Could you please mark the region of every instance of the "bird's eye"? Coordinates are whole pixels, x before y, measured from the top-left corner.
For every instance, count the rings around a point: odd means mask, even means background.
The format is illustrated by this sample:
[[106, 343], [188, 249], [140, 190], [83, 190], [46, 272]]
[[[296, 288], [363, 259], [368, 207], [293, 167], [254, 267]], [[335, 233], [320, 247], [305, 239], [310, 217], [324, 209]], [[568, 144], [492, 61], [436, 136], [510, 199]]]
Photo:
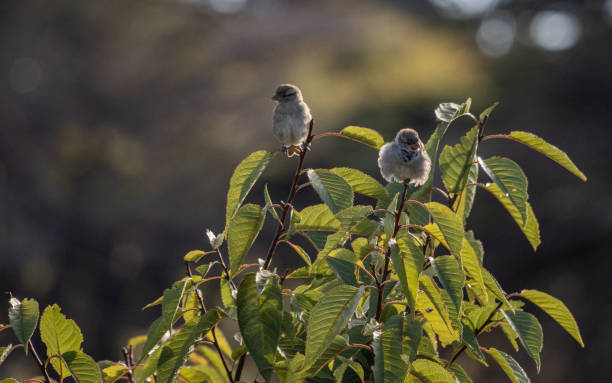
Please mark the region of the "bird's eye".
[[287, 93], [283, 96], [288, 97], [295, 95], [296, 93], [294, 92], [290, 92], [292, 93]]

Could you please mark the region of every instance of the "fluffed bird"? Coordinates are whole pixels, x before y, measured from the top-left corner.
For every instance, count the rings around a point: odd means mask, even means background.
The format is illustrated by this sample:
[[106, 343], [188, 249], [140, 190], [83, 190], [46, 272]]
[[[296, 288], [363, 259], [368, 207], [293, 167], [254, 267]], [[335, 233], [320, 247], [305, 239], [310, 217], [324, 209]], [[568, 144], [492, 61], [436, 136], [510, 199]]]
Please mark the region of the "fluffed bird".
[[283, 152], [286, 152], [288, 157], [299, 155], [302, 151], [307, 149], [303, 145], [308, 136], [309, 124], [312, 119], [308, 105], [304, 101], [300, 90], [297, 86], [289, 84], [283, 84], [278, 86], [272, 99], [278, 102], [274, 109], [273, 116], [273, 132], [276, 138], [281, 142]]
[[394, 140], [382, 146], [379, 151], [378, 164], [382, 175], [385, 180], [389, 182], [408, 182], [412, 185], [417, 186], [423, 185], [427, 181], [431, 167], [431, 160], [422, 143], [416, 130], [407, 128], [399, 131], [396, 135]]

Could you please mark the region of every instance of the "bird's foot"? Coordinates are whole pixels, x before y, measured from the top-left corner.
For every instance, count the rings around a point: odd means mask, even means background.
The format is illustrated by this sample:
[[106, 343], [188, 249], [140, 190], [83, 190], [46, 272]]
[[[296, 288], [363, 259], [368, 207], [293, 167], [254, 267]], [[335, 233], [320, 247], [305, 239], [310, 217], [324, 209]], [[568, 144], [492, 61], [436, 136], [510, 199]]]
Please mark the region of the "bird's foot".
[[301, 147], [297, 145], [290, 145], [286, 150], [287, 157], [298, 156], [302, 153]]
[[311, 149], [311, 145], [310, 143], [306, 144], [305, 142], [301, 144], [302, 150], [301, 148], [302, 152], [306, 151], [310, 151]]

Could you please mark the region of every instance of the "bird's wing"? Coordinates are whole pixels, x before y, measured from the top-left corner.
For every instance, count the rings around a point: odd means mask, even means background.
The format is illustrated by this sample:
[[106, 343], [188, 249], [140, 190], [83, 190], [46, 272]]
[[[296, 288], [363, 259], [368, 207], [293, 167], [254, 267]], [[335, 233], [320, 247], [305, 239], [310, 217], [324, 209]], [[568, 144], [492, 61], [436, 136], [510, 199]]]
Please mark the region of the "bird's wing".
[[403, 148], [401, 149], [400, 150], [400, 155], [403, 161], [405, 162], [409, 162], [411, 161], [419, 155], [419, 151], [417, 150], [411, 150]]

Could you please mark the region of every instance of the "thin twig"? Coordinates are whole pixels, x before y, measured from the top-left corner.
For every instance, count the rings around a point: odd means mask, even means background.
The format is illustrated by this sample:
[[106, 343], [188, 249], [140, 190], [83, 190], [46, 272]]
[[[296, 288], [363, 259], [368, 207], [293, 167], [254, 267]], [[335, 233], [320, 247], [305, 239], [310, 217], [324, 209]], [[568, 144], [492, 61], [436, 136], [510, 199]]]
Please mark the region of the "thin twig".
[[267, 253], [264, 263], [263, 268], [266, 271], [269, 267], [281, 236], [285, 230], [285, 223], [288, 216], [288, 212], [297, 192], [298, 182], [301, 175], [305, 157], [307, 153], [307, 149], [313, 138], [312, 133], [314, 122], [314, 120], [310, 120], [308, 135], [303, 145], [303, 149], [300, 155], [298, 164], [288, 197], [282, 213], [281, 220], [277, 228], [276, 233]]
[[131, 345], [126, 346], [128, 347], [123, 347], [122, 350], [123, 355], [126, 366], [128, 369], [127, 376], [128, 374], [128, 379], [130, 383], [135, 383], [135, 382], [132, 370], [133, 365], [132, 356], [132, 349]]
[[238, 364], [234, 379], [234, 381], [239, 382], [241, 377], [246, 358], [246, 351], [240, 358], [238, 362]]
[[52, 382], [50, 377], [44, 365], [35, 349], [31, 340], [28, 341], [28, 346], [36, 362], [44, 376], [45, 380], [46, 383], [50, 383]]
[[[381, 317], [383, 304], [384, 292], [384, 285], [387, 280], [389, 272], [390, 254], [390, 247], [388, 246], [385, 253], [385, 263], [383, 271], [382, 278], [380, 282], [377, 281], [378, 291], [378, 295], [376, 317], [376, 321], [379, 322]], [[404, 180], [404, 187], [402, 197], [399, 205], [397, 208], [394, 219], [394, 227], [392, 235], [390, 239], [395, 238], [400, 228], [400, 220], [406, 200], [406, 197], [408, 188], [409, 180]]]
[[230, 382], [234, 383], [234, 380], [230, 371], [227, 365], [221, 349], [220, 349], [216, 334], [216, 326], [215, 326], [211, 328], [211, 333], [213, 337], [214, 345], [218, 353], [221, 360], [227, 376]]
[[228, 280], [228, 281], [234, 290], [238, 289], [237, 288], [232, 279], [230, 276], [229, 269], [225, 263], [223, 259], [222, 255], [218, 247], [216, 251], [218, 258], [219, 261], [225, 273]]

